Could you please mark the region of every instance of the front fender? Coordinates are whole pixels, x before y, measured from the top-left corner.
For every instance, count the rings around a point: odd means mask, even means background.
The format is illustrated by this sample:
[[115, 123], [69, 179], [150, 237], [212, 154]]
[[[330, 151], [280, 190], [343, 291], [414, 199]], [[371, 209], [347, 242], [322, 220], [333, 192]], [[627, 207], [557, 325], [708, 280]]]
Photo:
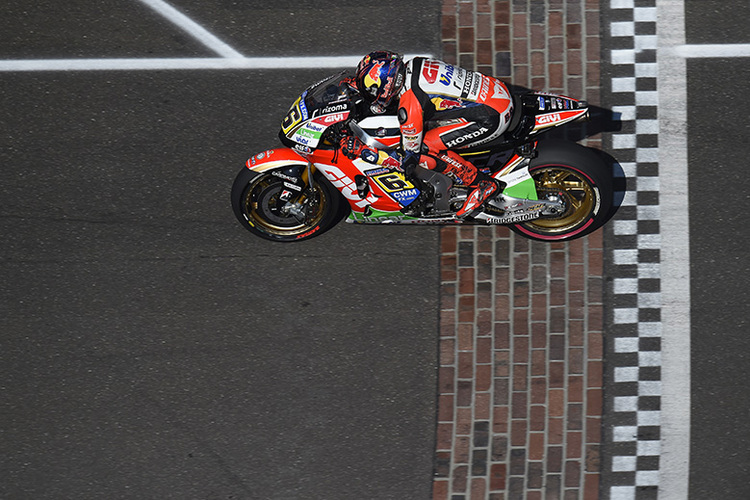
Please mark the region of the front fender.
[[307, 159], [291, 149], [287, 148], [277, 148], [268, 150], [257, 154], [248, 159], [246, 163], [247, 168], [256, 172], [264, 172], [272, 169], [297, 165], [308, 165]]

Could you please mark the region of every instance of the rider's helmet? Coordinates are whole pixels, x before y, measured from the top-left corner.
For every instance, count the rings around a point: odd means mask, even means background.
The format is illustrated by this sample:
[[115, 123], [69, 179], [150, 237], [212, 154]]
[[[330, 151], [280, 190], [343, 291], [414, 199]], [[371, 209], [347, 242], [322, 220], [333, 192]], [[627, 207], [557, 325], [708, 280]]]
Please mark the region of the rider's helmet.
[[365, 100], [371, 103], [373, 108], [383, 111], [390, 106], [398, 95], [404, 82], [405, 72], [405, 65], [400, 55], [389, 51], [376, 51], [365, 56], [360, 62], [356, 71], [355, 80], [357, 88]]

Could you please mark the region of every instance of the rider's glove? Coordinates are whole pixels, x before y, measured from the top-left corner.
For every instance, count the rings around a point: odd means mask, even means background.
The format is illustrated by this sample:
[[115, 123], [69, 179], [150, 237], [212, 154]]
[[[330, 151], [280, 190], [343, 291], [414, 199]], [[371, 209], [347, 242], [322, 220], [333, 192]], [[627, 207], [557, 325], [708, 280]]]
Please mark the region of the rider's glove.
[[420, 155], [412, 153], [407, 151], [401, 164], [400, 170], [405, 173], [407, 177], [412, 176], [418, 164], [420, 159]]
[[344, 155], [351, 160], [353, 160], [360, 157], [362, 153], [367, 147], [364, 143], [355, 136], [343, 137], [340, 143], [341, 150]]

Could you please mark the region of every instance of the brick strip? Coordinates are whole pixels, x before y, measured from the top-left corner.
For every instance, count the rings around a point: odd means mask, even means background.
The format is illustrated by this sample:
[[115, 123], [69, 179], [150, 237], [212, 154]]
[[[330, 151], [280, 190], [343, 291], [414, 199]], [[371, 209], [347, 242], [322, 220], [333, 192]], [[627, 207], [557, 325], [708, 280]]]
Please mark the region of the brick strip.
[[[595, 499], [599, 497], [603, 354], [603, 252], [602, 231], [568, 243], [538, 243], [527, 240], [502, 227], [448, 227], [441, 229], [441, 291], [439, 401], [433, 492], [434, 500], [485, 499]], [[443, 60], [494, 75], [516, 85], [583, 98], [594, 104], [599, 103], [599, 0], [444, 0], [442, 8]], [[600, 137], [589, 138], [588, 146], [600, 145]]]

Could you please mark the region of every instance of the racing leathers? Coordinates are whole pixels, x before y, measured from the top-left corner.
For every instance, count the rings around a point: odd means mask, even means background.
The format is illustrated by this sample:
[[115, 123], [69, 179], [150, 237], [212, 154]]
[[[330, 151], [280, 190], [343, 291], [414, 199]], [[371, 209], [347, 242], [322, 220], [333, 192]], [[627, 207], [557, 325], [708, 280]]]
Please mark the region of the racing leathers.
[[474, 188], [456, 216], [463, 217], [469, 215], [500, 188], [498, 182], [480, 171], [454, 151], [481, 145], [499, 137], [507, 130], [513, 111], [513, 102], [507, 87], [499, 80], [473, 71], [469, 71], [437, 60], [418, 57], [406, 62], [406, 76], [399, 96], [398, 111], [403, 150], [414, 155], [427, 154], [420, 157], [420, 164], [442, 172], [452, 178], [455, 183]]

